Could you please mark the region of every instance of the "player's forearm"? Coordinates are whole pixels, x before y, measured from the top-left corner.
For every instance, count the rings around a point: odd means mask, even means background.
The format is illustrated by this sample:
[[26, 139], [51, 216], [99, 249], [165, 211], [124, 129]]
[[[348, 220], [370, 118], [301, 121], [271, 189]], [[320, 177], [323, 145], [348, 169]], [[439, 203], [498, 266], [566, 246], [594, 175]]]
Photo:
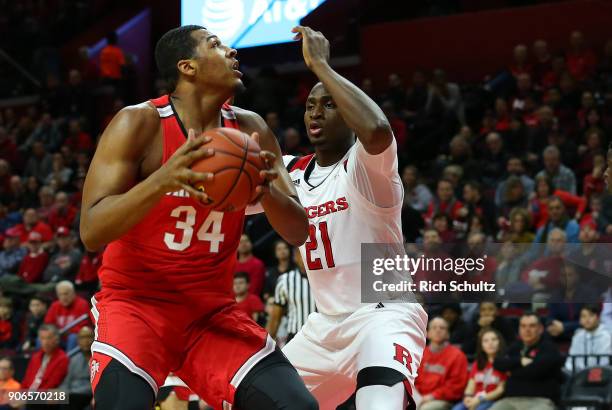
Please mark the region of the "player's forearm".
[[385, 115], [375, 102], [356, 86], [332, 69], [327, 62], [319, 62], [313, 66], [312, 70], [330, 93], [348, 127], [355, 131], [364, 148], [371, 154], [378, 154], [384, 151], [390, 144], [393, 137], [390, 125]]
[[267, 218], [274, 230], [285, 240], [294, 246], [299, 246], [304, 243], [308, 235], [308, 220], [304, 209], [298, 201], [287, 194], [278, 189], [275, 184], [271, 184], [269, 192], [262, 197], [261, 203]]
[[93, 251], [119, 238], [142, 220], [147, 213], [155, 206], [164, 194], [160, 187], [151, 176], [133, 187], [123, 194], [108, 196], [86, 209], [83, 203], [82, 216], [80, 222], [80, 230], [81, 238], [86, 248]]

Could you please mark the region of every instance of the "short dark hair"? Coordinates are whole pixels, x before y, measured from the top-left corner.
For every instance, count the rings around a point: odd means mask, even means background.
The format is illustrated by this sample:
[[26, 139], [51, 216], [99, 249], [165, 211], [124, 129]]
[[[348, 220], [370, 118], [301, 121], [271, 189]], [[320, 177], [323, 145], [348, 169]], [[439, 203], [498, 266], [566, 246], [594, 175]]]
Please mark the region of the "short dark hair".
[[235, 273], [234, 274], [234, 279], [236, 279], [240, 278], [245, 279], [247, 283], [250, 283], [250, 279], [248, 273], [240, 271]]
[[519, 321], [524, 318], [527, 317], [535, 317], [540, 325], [543, 325], [543, 322], [541, 318], [537, 313], [533, 311], [527, 310], [522, 313], [519, 318]]
[[37, 294], [30, 298], [30, 302], [32, 300], [36, 300], [42, 303], [46, 306], [48, 307], [50, 303], [48, 299], [44, 296], [39, 294]]
[[172, 29], [165, 33], [158, 41], [155, 48], [155, 58], [157, 66], [161, 76], [167, 81], [169, 90], [174, 90], [178, 82], [179, 74], [176, 64], [180, 60], [192, 58], [197, 44], [196, 40], [192, 37], [191, 33], [196, 30], [205, 29], [205, 27], [197, 25], [187, 25]]
[[597, 316], [600, 316], [601, 312], [601, 305], [599, 304], [586, 304], [581, 307], [580, 311], [585, 310], [586, 310]]

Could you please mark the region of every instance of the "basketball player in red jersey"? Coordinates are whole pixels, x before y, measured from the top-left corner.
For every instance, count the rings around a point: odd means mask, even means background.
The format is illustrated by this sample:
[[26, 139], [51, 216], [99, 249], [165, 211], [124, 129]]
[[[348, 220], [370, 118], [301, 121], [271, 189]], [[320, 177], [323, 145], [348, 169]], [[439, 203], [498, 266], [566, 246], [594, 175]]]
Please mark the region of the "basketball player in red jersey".
[[144, 410], [152, 408], [158, 388], [170, 372], [181, 378], [197, 394], [216, 409], [317, 409], [318, 405], [294, 370], [266, 332], [236, 307], [232, 291], [233, 266], [238, 243], [243, 228], [244, 210], [222, 213], [205, 208], [198, 202], [207, 200], [206, 194], [194, 189], [189, 182], [214, 178], [212, 174], [192, 172], [188, 167], [196, 160], [214, 155], [206, 146], [209, 139], [200, 135], [203, 131], [222, 126], [236, 128], [251, 134], [257, 133], [268, 170], [262, 171], [268, 183], [259, 187], [260, 201], [272, 226], [290, 243], [300, 246], [307, 236], [307, 220], [288, 175], [277, 158], [280, 152], [276, 139], [260, 116], [225, 103], [242, 84], [235, 50], [223, 45], [218, 37], [201, 26], [185, 26], [168, 31], [157, 43], [155, 55], [159, 71], [170, 83], [171, 94], [124, 109], [117, 114], [103, 133], [85, 182], [80, 227], [82, 240], [88, 249], [94, 250], [108, 244], [99, 273], [102, 289], [92, 300], [92, 314], [96, 322], [95, 339], [90, 367], [96, 409]]

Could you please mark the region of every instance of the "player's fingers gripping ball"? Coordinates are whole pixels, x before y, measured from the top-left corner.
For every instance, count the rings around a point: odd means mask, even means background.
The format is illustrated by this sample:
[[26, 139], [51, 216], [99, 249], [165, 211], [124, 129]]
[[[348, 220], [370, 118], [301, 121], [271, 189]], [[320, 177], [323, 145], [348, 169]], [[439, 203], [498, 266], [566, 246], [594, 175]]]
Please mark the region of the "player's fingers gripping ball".
[[232, 128], [217, 128], [203, 132], [203, 135], [211, 137], [212, 141], [206, 145], [206, 149], [211, 148], [216, 152], [214, 156], [197, 161], [191, 165], [191, 169], [196, 172], [209, 172], [214, 174], [214, 178], [210, 181], [200, 181], [193, 183], [194, 187], [206, 193], [209, 200], [204, 205], [209, 206], [218, 211], [227, 212], [243, 209], [257, 198], [256, 188], [265, 182], [259, 172], [267, 169], [260, 155], [261, 150], [257, 142], [244, 133]]

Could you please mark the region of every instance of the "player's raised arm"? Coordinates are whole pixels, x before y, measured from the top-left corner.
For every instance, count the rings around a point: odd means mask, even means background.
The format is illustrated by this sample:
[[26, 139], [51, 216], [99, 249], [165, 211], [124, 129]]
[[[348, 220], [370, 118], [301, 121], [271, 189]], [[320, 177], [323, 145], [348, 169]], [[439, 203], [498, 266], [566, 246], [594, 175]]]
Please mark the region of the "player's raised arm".
[[303, 26], [297, 26], [292, 30], [296, 35], [294, 39], [301, 39], [304, 59], [307, 66], [319, 79], [331, 95], [348, 127], [355, 131], [357, 137], [369, 154], [376, 155], [383, 152], [392, 142], [393, 136], [390, 125], [384, 114], [375, 102], [356, 86], [332, 69], [329, 64], [330, 49], [328, 40], [324, 37], [322, 33]]
[[294, 186], [283, 164], [281, 151], [276, 138], [263, 119], [258, 114], [235, 107], [241, 127], [245, 132], [258, 134], [258, 141], [266, 162], [270, 165], [269, 173], [273, 176], [272, 180], [261, 197], [260, 202], [271, 226], [288, 242], [295, 246], [299, 246], [304, 243], [308, 235], [308, 220], [304, 209], [300, 203]]
[[166, 192], [183, 189], [189, 192], [192, 197], [205, 200], [206, 195], [190, 186], [187, 181], [210, 179], [213, 175], [193, 172], [188, 167], [191, 163], [212, 153], [204, 149], [197, 149], [211, 139], [207, 137], [194, 137], [191, 130], [189, 140], [161, 167], [144, 179], [141, 176], [141, 165], [157, 134], [160, 130], [159, 116], [154, 108], [141, 104], [140, 106], [128, 107], [119, 112], [104, 131], [88, 172], [84, 186], [80, 222], [80, 232], [83, 243], [89, 250], [96, 250], [124, 234], [144, 218], [148, 212]]

